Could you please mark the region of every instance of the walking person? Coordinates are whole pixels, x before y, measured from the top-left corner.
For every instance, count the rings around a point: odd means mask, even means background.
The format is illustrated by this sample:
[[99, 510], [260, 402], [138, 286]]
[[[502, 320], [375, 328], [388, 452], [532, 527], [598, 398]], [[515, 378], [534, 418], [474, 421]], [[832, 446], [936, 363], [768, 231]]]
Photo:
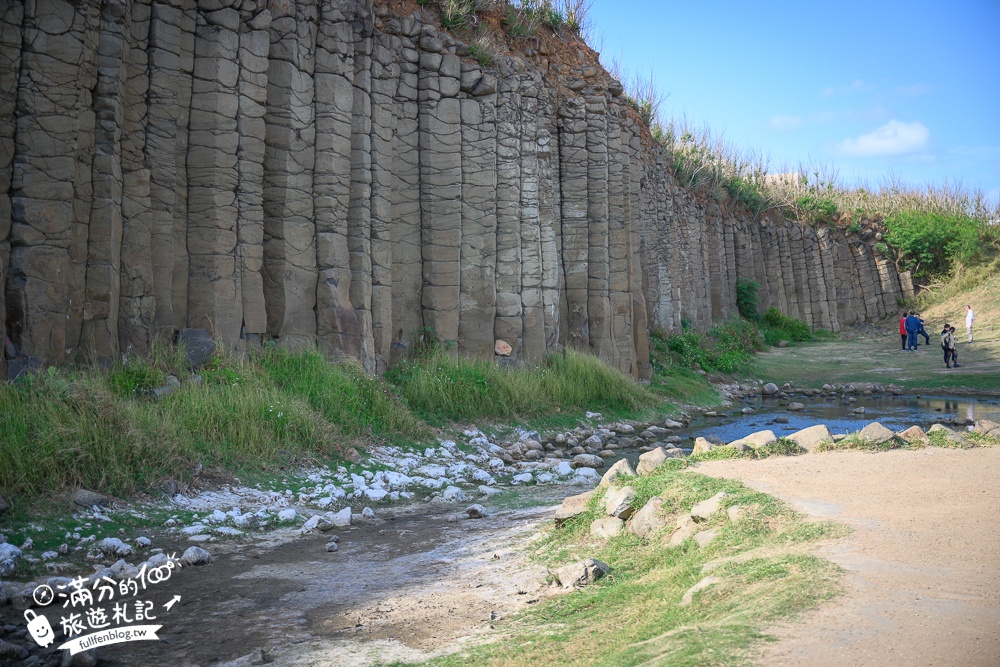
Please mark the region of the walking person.
[[899, 322], [899, 331], [901, 338], [901, 351], [907, 351], [907, 333], [905, 327], [905, 323], [907, 315], [906, 311], [904, 311], [901, 316]]
[[975, 318], [975, 315], [971, 305], [966, 305], [966, 326], [968, 337], [968, 342], [970, 343], [974, 342], [973, 333], [973, 326]]
[[925, 339], [925, 345], [929, 345], [930, 338], [924, 327], [925, 322], [918, 314], [917, 316], [919, 324], [919, 328], [917, 332], [918, 335], [922, 335]]
[[955, 369], [956, 368], [960, 367], [957, 357], [956, 336], [956, 329], [954, 326], [950, 326], [949, 329], [951, 340], [951, 346], [950, 348], [952, 365]]
[[906, 318], [904, 322], [904, 327], [907, 334], [907, 349], [910, 351], [917, 351], [917, 333], [920, 327], [919, 320], [915, 315], [915, 311], [911, 310]]
[[951, 359], [952, 349], [954, 345], [954, 341], [949, 324], [945, 324], [941, 334], [941, 347], [943, 351], [944, 362], [947, 368], [951, 368]]

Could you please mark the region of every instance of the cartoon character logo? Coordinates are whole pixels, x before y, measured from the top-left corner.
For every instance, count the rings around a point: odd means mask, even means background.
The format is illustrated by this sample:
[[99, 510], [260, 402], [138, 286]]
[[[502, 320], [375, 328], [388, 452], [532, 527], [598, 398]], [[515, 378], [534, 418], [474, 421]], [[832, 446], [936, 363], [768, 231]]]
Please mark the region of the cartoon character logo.
[[28, 631], [36, 643], [43, 648], [49, 646], [54, 640], [54, 632], [47, 618], [43, 615], [37, 615], [34, 611], [29, 609], [24, 612], [25, 619], [28, 623]]

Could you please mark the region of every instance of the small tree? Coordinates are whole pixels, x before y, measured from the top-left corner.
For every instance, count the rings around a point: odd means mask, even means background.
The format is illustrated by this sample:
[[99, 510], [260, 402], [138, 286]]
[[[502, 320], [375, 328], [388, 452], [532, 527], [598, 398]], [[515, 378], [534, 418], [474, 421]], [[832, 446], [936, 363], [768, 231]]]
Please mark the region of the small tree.
[[759, 318], [758, 305], [758, 295], [759, 285], [756, 281], [739, 277], [736, 284], [736, 302], [738, 311], [741, 317], [750, 321], [757, 321]]

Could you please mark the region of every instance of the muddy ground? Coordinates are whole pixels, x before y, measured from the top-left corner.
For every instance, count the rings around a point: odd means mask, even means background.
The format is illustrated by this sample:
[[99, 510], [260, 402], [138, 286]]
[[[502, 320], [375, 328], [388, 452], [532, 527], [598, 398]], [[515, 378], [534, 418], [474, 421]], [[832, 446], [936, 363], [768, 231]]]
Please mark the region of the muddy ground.
[[[274, 532], [263, 542], [229, 545], [209, 566], [186, 568], [139, 598], [155, 602], [162, 642], [132, 642], [99, 649], [101, 666], [165, 665], [175, 667], [218, 665], [366, 665], [395, 660], [420, 660], [458, 649], [462, 642], [490, 631], [492, 622], [556, 592], [548, 585], [546, 569], [527, 562], [524, 547], [543, 521], [552, 517], [551, 506], [517, 510], [492, 510], [486, 519], [459, 518], [464, 507], [428, 503], [380, 512], [377, 519], [338, 531], [340, 550], [331, 554], [326, 547], [333, 532], [300, 536], [297, 531]], [[572, 487], [542, 489], [536, 501], [556, 503], [565, 495], [580, 492]], [[19, 611], [8, 607], [0, 612], [0, 624], [24, 624]], [[182, 600], [167, 612], [162, 605], [178, 594]], [[50, 606], [44, 610], [55, 625], [60, 611]]]

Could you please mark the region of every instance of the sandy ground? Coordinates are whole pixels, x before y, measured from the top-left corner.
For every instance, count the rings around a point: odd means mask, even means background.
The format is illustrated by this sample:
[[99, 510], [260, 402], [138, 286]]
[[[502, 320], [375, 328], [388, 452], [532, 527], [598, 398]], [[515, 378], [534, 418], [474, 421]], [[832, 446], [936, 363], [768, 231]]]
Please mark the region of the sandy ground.
[[699, 464], [698, 471], [714, 476], [739, 479], [755, 489], [778, 496], [806, 515], [850, 524], [854, 532], [847, 537], [821, 544], [815, 552], [846, 569], [845, 594], [796, 619], [768, 631], [779, 640], [762, 648], [757, 662], [767, 666], [1000, 666], [1000, 448], [961, 450], [928, 448], [920, 450], [879, 453], [845, 452], [751, 461], [720, 461]]

